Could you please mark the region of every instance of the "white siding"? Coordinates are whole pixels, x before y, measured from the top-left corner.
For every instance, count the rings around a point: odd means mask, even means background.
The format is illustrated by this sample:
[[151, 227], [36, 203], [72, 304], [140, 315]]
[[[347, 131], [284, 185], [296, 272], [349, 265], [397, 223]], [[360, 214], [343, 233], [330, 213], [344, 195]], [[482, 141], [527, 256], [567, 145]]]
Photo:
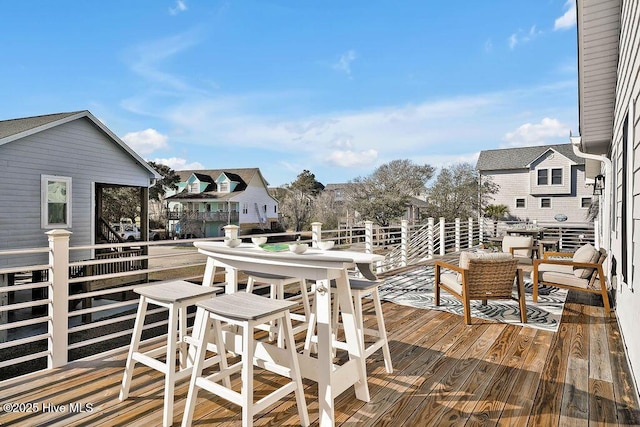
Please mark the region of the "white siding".
[[[640, 385], [640, 335], [636, 332], [640, 321], [640, 242], [640, 184], [640, 164], [637, 160], [640, 154], [640, 106], [637, 101], [640, 96], [640, 58], [638, 54], [640, 50], [640, 6], [638, 0], [623, 2], [621, 25], [620, 50], [614, 119], [614, 132], [612, 148], [613, 171], [615, 179], [613, 221], [615, 221], [615, 231], [612, 235], [611, 249], [617, 262], [617, 282], [622, 281], [622, 256], [626, 250], [630, 267], [627, 273], [629, 283], [618, 283], [616, 294], [616, 310], [619, 323], [628, 353], [636, 383]], [[623, 248], [622, 223], [622, 203], [627, 203], [629, 233], [631, 237], [626, 247]], [[632, 147], [633, 152], [629, 153], [628, 176], [623, 176], [622, 151]], [[628, 147], [623, 147], [623, 126], [628, 114], [630, 127]], [[623, 179], [627, 179], [628, 196], [622, 192]], [[628, 288], [633, 287], [633, 292]]]
[[[278, 220], [278, 214], [274, 212], [274, 208], [277, 209], [277, 202], [269, 195], [268, 190], [261, 179], [259, 178], [259, 174], [255, 174], [252, 179], [247, 185], [247, 188], [239, 195], [233, 198], [234, 201], [239, 202], [240, 209], [239, 224], [257, 224], [260, 222], [256, 209], [256, 203], [262, 213], [263, 205], [267, 205], [266, 216], [267, 223]], [[242, 213], [243, 202], [248, 204], [248, 211], [246, 215]]]
[[[531, 186], [532, 182], [531, 175], [536, 173], [527, 169], [523, 169], [483, 172], [483, 177], [490, 177], [499, 187], [498, 193], [492, 196], [491, 204], [503, 204], [507, 206], [512, 219], [533, 221], [534, 220], [547, 222], [554, 221], [555, 214], [563, 214], [567, 216], [569, 222], [584, 222], [589, 209], [581, 207], [581, 198], [592, 196], [592, 187], [584, 185], [584, 165], [572, 166], [568, 164], [569, 160], [563, 156], [555, 155], [564, 159], [564, 167], [570, 172], [562, 178], [571, 182], [568, 194], [553, 194], [548, 192], [532, 194]], [[551, 208], [540, 208], [540, 198], [551, 198]], [[516, 198], [524, 198], [526, 202], [526, 208], [516, 208]]]
[[47, 239], [40, 223], [40, 178], [42, 174], [64, 176], [72, 178], [72, 246], [92, 244], [92, 227], [93, 206], [92, 183], [104, 183], [137, 186], [149, 186], [150, 173], [87, 119], [82, 118], [5, 144], [0, 146], [0, 198], [2, 205], [0, 212], [0, 249], [28, 248], [47, 246]]

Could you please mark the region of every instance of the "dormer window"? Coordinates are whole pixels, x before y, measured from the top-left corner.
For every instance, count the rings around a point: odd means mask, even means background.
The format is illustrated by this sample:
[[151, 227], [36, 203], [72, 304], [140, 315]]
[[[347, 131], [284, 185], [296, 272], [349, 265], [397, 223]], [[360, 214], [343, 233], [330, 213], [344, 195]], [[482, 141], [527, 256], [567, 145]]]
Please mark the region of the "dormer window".
[[228, 193], [230, 190], [229, 182], [228, 181], [224, 181], [219, 184], [219, 191], [224, 193]]
[[197, 182], [190, 183], [188, 187], [188, 192], [191, 193], [198, 193], [200, 187], [198, 182], [196, 181]]
[[540, 185], [548, 185], [548, 170], [546, 169], [538, 169], [537, 174], [537, 184]]

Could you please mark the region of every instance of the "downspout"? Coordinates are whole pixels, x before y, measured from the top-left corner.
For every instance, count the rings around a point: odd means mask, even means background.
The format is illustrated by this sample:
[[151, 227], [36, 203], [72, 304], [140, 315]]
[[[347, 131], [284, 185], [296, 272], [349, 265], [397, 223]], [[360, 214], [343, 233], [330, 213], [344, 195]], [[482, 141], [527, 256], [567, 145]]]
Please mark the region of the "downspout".
[[[604, 165], [605, 187], [600, 200], [600, 213], [602, 220], [602, 240], [601, 245], [610, 252], [611, 240], [611, 226], [603, 224], [606, 221], [611, 221], [610, 215], [611, 211], [611, 201], [614, 189], [611, 188], [612, 180], [612, 161], [604, 155], [598, 155], [580, 152], [581, 136], [570, 136], [570, 140], [573, 147], [574, 154], [581, 158], [595, 160], [603, 163]], [[610, 256], [607, 260], [608, 264], [610, 261]]]

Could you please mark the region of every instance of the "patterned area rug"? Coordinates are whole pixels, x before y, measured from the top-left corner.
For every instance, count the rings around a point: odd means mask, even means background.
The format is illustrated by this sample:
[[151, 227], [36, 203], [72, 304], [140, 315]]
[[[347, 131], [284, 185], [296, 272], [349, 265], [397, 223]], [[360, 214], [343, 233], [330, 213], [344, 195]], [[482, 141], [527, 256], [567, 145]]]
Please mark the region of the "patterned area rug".
[[[518, 302], [514, 300], [490, 300], [486, 306], [481, 305], [481, 301], [471, 301], [472, 308], [471, 313], [472, 318], [490, 319], [501, 322], [537, 328], [556, 332], [558, 328], [567, 294], [567, 290], [547, 287], [540, 288], [538, 302], [534, 304], [532, 300], [532, 282], [530, 276], [525, 272], [525, 288], [528, 323], [524, 324], [520, 322], [520, 314]], [[431, 309], [449, 312], [463, 316], [463, 307], [461, 302], [445, 291], [441, 292], [441, 306], [435, 306], [433, 289], [434, 279], [434, 267], [422, 267], [386, 279], [379, 289], [381, 299], [399, 304], [418, 308]]]

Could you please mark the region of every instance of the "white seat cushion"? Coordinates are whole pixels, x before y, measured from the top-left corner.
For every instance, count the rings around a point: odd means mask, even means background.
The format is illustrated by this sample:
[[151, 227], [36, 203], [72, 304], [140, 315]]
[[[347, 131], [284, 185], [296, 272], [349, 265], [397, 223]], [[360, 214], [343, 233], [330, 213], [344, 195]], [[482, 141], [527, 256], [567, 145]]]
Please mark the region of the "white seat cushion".
[[[539, 268], [538, 280], [542, 282], [546, 282], [552, 284], [557, 284], [569, 286], [586, 289], [588, 287], [589, 281], [588, 279], [579, 278], [574, 275], [572, 271], [569, 274], [556, 271], [541, 271]], [[570, 270], [573, 268], [569, 266]]]
[[459, 281], [457, 277], [458, 275], [454, 273], [444, 273], [440, 275], [440, 282], [455, 292], [459, 295], [462, 295], [462, 285], [461, 281]]

